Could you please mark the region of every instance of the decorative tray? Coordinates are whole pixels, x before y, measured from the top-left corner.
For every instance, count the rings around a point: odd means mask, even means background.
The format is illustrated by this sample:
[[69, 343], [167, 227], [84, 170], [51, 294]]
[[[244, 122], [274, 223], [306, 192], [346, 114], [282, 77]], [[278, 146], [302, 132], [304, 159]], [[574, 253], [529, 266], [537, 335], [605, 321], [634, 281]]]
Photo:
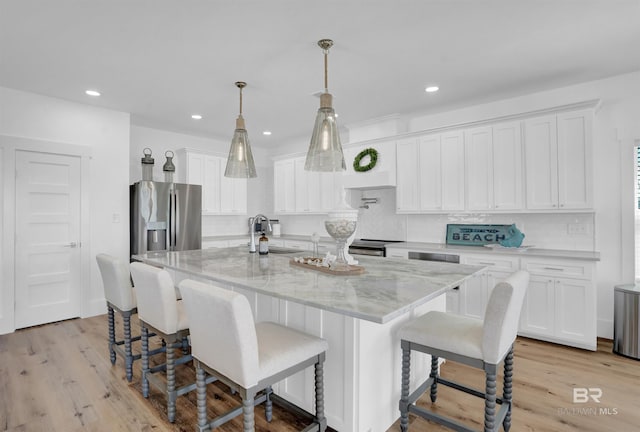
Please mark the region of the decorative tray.
[[[364, 274], [365, 268], [361, 266], [353, 265], [349, 265], [349, 269], [347, 270], [340, 271], [329, 268], [331, 267], [319, 266], [312, 262], [310, 263], [299, 262], [292, 258], [289, 262], [290, 265], [298, 267], [321, 272], [334, 275], [348, 276]], [[305, 258], [306, 261], [309, 258]]]

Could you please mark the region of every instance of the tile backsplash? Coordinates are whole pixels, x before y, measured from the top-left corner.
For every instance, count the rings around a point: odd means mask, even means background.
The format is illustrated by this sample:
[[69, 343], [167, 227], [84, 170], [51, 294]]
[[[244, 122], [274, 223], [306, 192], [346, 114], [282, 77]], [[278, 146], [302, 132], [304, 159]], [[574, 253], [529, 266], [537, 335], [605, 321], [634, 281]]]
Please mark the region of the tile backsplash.
[[515, 224], [525, 235], [524, 245], [531, 245], [541, 248], [576, 250], [595, 250], [595, 213], [534, 213], [488, 214], [479, 213], [469, 214], [433, 214], [399, 215], [395, 213], [395, 189], [380, 189], [352, 193], [351, 205], [355, 207], [359, 205], [362, 198], [378, 198], [378, 204], [369, 204], [369, 209], [360, 209], [358, 234], [359, 238], [372, 238], [395, 239], [410, 241], [445, 243], [446, 225], [450, 223], [489, 224]]
[[[515, 224], [526, 235], [522, 245], [530, 245], [540, 248], [591, 251], [595, 250], [595, 213], [528, 213], [494, 214], [475, 213], [471, 214], [422, 214], [400, 215], [396, 214], [396, 190], [391, 188], [365, 191], [351, 190], [348, 194], [348, 201], [351, 206], [359, 209], [359, 214], [356, 238], [362, 238], [424, 242], [445, 243], [446, 225], [452, 223], [465, 224]], [[329, 237], [324, 227], [325, 215], [291, 215], [279, 217], [283, 234], [308, 235], [316, 231], [322, 236]], [[377, 202], [366, 204], [364, 199], [371, 201], [375, 198]]]

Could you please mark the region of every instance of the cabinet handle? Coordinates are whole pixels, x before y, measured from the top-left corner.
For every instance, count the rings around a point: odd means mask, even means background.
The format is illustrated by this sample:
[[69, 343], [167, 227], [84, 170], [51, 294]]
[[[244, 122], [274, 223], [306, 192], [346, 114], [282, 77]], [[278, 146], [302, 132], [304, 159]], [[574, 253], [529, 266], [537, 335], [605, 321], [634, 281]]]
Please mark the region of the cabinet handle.
[[545, 270], [560, 271], [564, 271], [564, 269], [562, 268], [548, 267], [544, 267]]
[[495, 265], [495, 263], [491, 262], [479, 262], [479, 264], [484, 265]]

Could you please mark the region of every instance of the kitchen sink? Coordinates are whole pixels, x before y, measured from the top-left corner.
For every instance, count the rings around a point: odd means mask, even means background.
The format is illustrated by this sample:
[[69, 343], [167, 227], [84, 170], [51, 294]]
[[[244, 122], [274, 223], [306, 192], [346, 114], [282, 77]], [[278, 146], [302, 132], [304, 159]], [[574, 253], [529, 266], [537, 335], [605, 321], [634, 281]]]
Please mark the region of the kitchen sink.
[[289, 248], [276, 246], [273, 246], [269, 247], [269, 253], [278, 254], [291, 254], [295, 253], [302, 254], [306, 251], [303, 250], [294, 248]]

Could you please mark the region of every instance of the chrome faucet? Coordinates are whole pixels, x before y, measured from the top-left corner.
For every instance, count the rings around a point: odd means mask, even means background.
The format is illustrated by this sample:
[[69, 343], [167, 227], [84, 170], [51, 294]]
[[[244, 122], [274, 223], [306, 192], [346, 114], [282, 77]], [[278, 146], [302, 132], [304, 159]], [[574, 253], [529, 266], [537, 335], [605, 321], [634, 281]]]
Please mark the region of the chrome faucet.
[[271, 223], [268, 217], [267, 217], [262, 214], [257, 214], [256, 216], [250, 219], [250, 236], [249, 253], [256, 253], [255, 232], [255, 223], [264, 219], [267, 221], [267, 227], [270, 232], [272, 230]]

